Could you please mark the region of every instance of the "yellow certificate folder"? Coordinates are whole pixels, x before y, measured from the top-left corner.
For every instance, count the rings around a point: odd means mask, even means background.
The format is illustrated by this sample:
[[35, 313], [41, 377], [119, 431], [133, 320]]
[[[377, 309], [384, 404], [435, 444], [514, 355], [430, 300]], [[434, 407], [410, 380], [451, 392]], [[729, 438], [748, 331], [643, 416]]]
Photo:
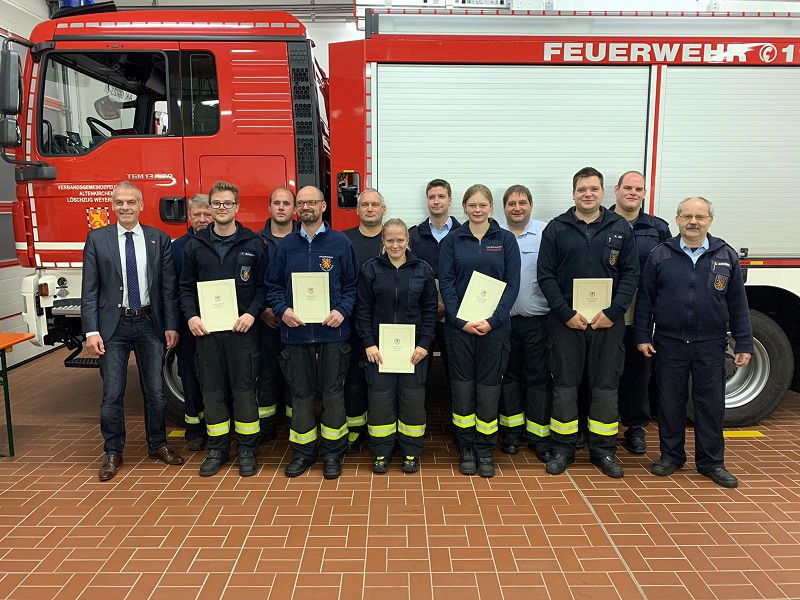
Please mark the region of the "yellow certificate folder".
[[415, 324], [379, 324], [379, 348], [383, 362], [379, 366], [379, 373], [414, 373], [415, 367], [411, 361], [415, 346]]
[[198, 296], [201, 321], [208, 332], [231, 331], [239, 315], [235, 279], [226, 279], [225, 280], [203, 281], [197, 283]]
[[466, 321], [481, 321], [487, 319], [493, 315], [499, 303], [506, 286], [506, 283], [478, 272], [474, 270], [458, 311], [457, 318]]
[[573, 309], [583, 316], [587, 321], [591, 321], [604, 309], [609, 307], [611, 303], [613, 282], [612, 278], [585, 278], [585, 279], [573, 279]]
[[292, 280], [293, 310], [299, 319], [306, 324], [323, 323], [328, 317], [331, 311], [329, 285], [329, 272], [324, 272], [292, 273]]

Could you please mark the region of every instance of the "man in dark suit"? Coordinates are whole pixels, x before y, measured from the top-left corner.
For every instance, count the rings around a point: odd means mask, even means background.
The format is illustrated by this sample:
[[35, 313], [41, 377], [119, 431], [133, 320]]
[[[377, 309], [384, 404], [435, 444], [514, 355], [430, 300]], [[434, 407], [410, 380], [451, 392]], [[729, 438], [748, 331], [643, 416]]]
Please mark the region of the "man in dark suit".
[[169, 447], [166, 440], [165, 407], [161, 371], [165, 350], [177, 345], [179, 321], [175, 272], [169, 235], [152, 227], [140, 225], [138, 219], [143, 206], [142, 192], [132, 183], [125, 181], [115, 187], [112, 194], [112, 208], [119, 223], [90, 231], [84, 248], [81, 314], [87, 349], [100, 358], [100, 370], [103, 381], [103, 395], [101, 407], [101, 429], [104, 439], [105, 460], [99, 471], [99, 479], [104, 482], [114, 477], [123, 462], [123, 451], [126, 437], [123, 401], [130, 353], [132, 348], [136, 356], [145, 404], [145, 423], [149, 457], [173, 465], [183, 464], [183, 458]]

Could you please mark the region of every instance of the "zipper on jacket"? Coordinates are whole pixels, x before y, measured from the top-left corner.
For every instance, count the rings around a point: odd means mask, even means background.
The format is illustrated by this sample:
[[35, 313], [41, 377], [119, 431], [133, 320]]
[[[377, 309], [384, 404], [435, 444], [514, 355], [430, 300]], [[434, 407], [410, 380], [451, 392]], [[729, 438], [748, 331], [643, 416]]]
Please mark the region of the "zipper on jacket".
[[394, 323], [396, 324], [398, 323], [397, 314], [398, 307], [399, 285], [399, 274], [400, 268], [395, 268], [395, 286], [394, 309]]

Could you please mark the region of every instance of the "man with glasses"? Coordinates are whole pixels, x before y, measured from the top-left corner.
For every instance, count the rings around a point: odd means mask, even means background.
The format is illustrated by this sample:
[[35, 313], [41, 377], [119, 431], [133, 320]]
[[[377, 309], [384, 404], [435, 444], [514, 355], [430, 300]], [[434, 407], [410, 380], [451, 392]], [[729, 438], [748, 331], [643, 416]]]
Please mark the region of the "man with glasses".
[[635, 312], [635, 337], [638, 348], [647, 358], [655, 355], [656, 377], [659, 389], [658, 415], [661, 456], [650, 468], [655, 475], [668, 476], [686, 463], [685, 432], [690, 374], [695, 426], [695, 462], [698, 472], [724, 488], [738, 487], [738, 479], [725, 468], [723, 426], [725, 407], [726, 357], [729, 328], [735, 345], [734, 367], [741, 368], [749, 363], [753, 350], [753, 340], [748, 305], [737, 253], [722, 240], [707, 234], [713, 219], [713, 204], [702, 197], [684, 199], [678, 206], [676, 220], [680, 233], [659, 246], [649, 255], [643, 271]]
[[[239, 209], [239, 188], [231, 183], [218, 180], [208, 193], [214, 222], [194, 236], [186, 245], [180, 281], [181, 306], [191, 332], [196, 337], [198, 366], [202, 383], [209, 451], [199, 470], [201, 476], [213, 476], [229, 461], [231, 417], [225, 398], [226, 385], [231, 389], [234, 427], [237, 434], [240, 473], [242, 477], [256, 475], [258, 468], [256, 457], [260, 427], [255, 381], [259, 363], [259, 336], [254, 324], [266, 307], [264, 279], [268, 262], [263, 241], [252, 231], [234, 220]], [[230, 330], [209, 332], [204, 325], [200, 315], [197, 284], [202, 281], [235, 280], [238, 316]]]
[[[287, 477], [301, 476], [318, 458], [315, 401], [318, 378], [321, 382], [323, 407], [320, 428], [322, 440], [320, 448], [324, 461], [323, 474], [326, 479], [335, 479], [341, 475], [341, 458], [346, 449], [348, 432], [343, 387], [350, 360], [350, 318], [354, 308], [359, 269], [356, 255], [351, 243], [345, 235], [332, 229], [322, 218], [326, 205], [323, 194], [317, 187], [307, 186], [297, 192], [296, 209], [301, 224], [278, 245], [267, 275], [268, 301], [275, 315], [281, 319], [281, 340], [285, 345], [280, 358], [281, 366], [292, 391], [292, 415], [289, 436], [294, 458], [284, 470]], [[304, 323], [294, 311], [292, 273], [329, 272], [330, 313], [321, 323]]]

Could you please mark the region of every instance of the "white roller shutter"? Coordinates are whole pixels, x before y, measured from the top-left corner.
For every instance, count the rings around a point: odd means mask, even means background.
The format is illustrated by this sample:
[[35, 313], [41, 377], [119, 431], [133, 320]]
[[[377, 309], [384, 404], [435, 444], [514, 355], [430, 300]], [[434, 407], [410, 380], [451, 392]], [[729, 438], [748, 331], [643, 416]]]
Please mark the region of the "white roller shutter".
[[626, 170], [644, 169], [648, 99], [649, 71], [647, 67], [477, 66], [413, 65], [379, 65], [373, 86], [373, 124], [375, 136], [373, 184], [386, 196], [390, 217], [401, 217], [412, 225], [426, 218], [425, 184], [436, 177], [447, 179], [454, 189], [452, 214], [462, 219], [461, 201], [465, 189], [476, 182], [488, 185], [495, 197], [495, 216], [502, 221], [502, 194], [509, 185], [521, 183], [532, 189], [535, 204], [534, 217], [546, 221], [570, 207], [572, 174], [584, 166], [595, 166], [606, 176], [606, 206], [613, 206], [613, 187], [619, 175]]
[[668, 67], [666, 71], [666, 84], [664, 97], [657, 213], [668, 220], [676, 234], [675, 210], [680, 200], [690, 196], [703, 196], [715, 204], [715, 219], [709, 233], [723, 238], [736, 249], [748, 247], [752, 256], [780, 256], [797, 255], [799, 250], [800, 212], [795, 191], [800, 153], [800, 68], [693, 67]]

